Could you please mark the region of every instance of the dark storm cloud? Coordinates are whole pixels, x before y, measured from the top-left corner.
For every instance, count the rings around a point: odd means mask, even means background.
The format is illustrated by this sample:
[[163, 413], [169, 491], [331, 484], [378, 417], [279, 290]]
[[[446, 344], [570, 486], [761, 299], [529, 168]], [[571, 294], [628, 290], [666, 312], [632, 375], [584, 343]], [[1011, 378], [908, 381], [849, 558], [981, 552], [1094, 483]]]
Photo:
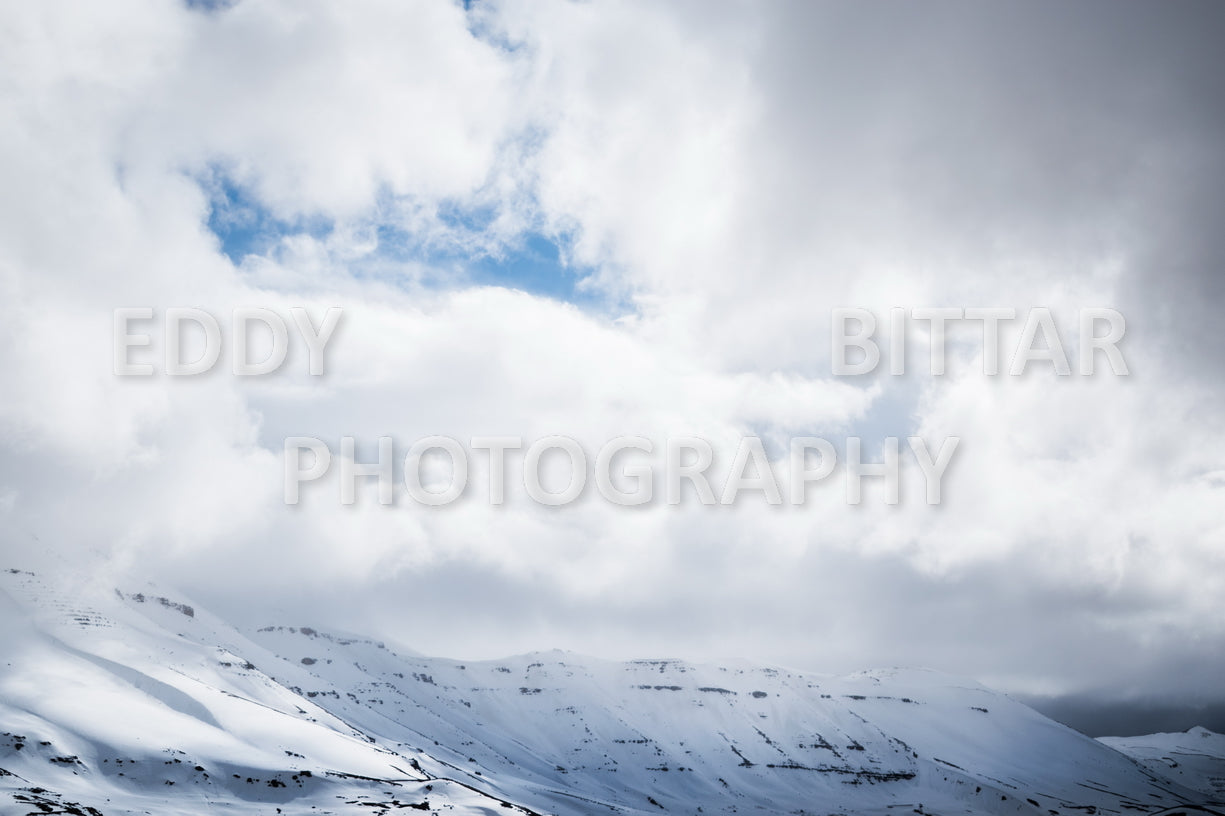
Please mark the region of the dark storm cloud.
[[1108, 691], [1103, 693], [1053, 697], [1017, 695], [1017, 699], [1054, 719], [1093, 737], [1114, 736], [1131, 736], [1186, 731], [1198, 726], [1220, 733], [1225, 733], [1225, 703], [1207, 702], [1199, 705], [1173, 704], [1160, 699], [1124, 700], [1115, 699]]
[[[1225, 166], [1220, 145], [1225, 142], [1225, 8], [1215, 3], [1054, 2], [999, 4], [959, 3], [792, 4], [771, 20], [758, 71], [773, 95], [765, 102], [777, 141], [769, 152], [779, 163], [776, 190], [791, 188], [771, 216], [795, 229], [905, 244], [916, 258], [961, 256], [975, 275], [987, 275], [998, 255], [1022, 251], [1076, 262], [1119, 251], [1128, 267], [1126, 301], [1138, 331], [1160, 332], [1176, 348], [1193, 351], [1219, 366], [1225, 332], [1201, 332], [1193, 339], [1169, 337], [1188, 322], [1207, 327], [1225, 292], [1225, 240], [1216, 225], [1225, 211]], [[796, 197], [813, 206], [794, 208]]]

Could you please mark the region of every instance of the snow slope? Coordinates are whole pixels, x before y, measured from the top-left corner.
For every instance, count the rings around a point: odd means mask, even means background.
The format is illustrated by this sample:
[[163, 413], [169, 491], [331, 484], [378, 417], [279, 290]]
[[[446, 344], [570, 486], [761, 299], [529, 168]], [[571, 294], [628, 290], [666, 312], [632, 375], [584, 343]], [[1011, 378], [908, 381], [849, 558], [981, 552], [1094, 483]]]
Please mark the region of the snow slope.
[[[442, 813], [540, 812], [561, 814], [758, 813], [979, 813], [1002, 814], [1147, 813], [1221, 798], [1209, 771], [1187, 762], [1176, 775], [1162, 757], [1176, 749], [1094, 741], [978, 684], [927, 671], [891, 670], [834, 678], [745, 664], [710, 666], [663, 659], [615, 663], [555, 651], [486, 662], [462, 662], [398, 652], [372, 640], [302, 627], [271, 626], [243, 632], [199, 607], [152, 590], [102, 592], [48, 585], [32, 574], [8, 571], [0, 581], [0, 813], [384, 813], [413, 809]], [[1201, 738], [1218, 747], [1221, 736]]]
[[[198, 814], [216, 809], [229, 813], [376, 813], [416, 806], [467, 813], [503, 813], [502, 803], [457, 784], [431, 778], [403, 756], [269, 678], [251, 660], [275, 664], [277, 659], [192, 607], [143, 595], [88, 598], [47, 585], [29, 573], [6, 572], [0, 588], [0, 783], [0, 813]], [[199, 633], [226, 631], [228, 645], [192, 638]]]

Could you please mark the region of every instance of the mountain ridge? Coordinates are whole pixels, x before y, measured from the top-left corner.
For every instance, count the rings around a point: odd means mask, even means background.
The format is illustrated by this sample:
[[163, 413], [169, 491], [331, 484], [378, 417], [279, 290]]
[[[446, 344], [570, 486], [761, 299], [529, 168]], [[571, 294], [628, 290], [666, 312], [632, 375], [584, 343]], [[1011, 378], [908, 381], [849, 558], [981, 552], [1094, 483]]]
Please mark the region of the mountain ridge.
[[196, 813], [215, 807], [236, 813], [388, 813], [409, 809], [461, 813], [899, 813], [1144, 813], [1221, 801], [1213, 782], [1225, 758], [1175, 773], [1138, 743], [1114, 745], [1091, 739], [973, 681], [923, 669], [880, 669], [834, 677], [746, 663], [696, 664], [670, 659], [611, 661], [555, 650], [484, 661], [462, 661], [404, 653], [377, 640], [308, 626], [235, 627], [202, 606], [154, 589], [93, 594], [55, 587], [31, 572], [0, 573], [0, 643], [6, 656], [0, 672], [0, 813]]

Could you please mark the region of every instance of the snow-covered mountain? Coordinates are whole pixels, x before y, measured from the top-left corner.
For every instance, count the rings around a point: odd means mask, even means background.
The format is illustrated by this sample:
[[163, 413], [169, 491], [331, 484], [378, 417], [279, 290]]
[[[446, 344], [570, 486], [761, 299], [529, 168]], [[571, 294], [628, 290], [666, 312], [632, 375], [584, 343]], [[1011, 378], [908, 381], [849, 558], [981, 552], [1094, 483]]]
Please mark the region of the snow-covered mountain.
[[51, 585], [28, 573], [9, 570], [0, 575], [0, 813], [193, 814], [209, 812], [375, 814], [414, 809], [438, 813], [660, 814], [664, 813], [1144, 813], [1220, 799], [1225, 753], [1171, 767], [1164, 757], [1182, 751], [1160, 741], [1094, 741], [978, 684], [926, 671], [890, 670], [833, 678], [750, 665], [703, 666], [666, 659], [614, 663], [554, 651], [488, 662], [460, 662], [393, 651], [378, 642], [301, 627], [272, 626], [243, 632], [196, 605], [151, 590], [106, 592]]

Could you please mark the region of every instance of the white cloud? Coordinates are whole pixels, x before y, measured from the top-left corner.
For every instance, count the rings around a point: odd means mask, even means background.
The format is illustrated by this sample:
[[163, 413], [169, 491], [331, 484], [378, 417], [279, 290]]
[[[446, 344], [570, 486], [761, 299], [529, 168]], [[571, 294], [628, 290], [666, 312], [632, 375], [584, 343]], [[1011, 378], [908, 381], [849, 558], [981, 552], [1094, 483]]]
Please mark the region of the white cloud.
[[[1173, 88], [1189, 68], [1100, 39], [1079, 11], [1057, 23], [1013, 9], [915, 17], [816, 5], [761, 7], [616, 3], [505, 3], [468, 14], [454, 3], [319, 5], [248, 0], [209, 15], [166, 3], [6, 9], [1, 38], [0, 326], [2, 503], [11, 530], [2, 554], [13, 562], [92, 557], [112, 570], [153, 571], [251, 614], [337, 614], [457, 655], [560, 645], [592, 651], [739, 654], [834, 669], [881, 662], [928, 662], [1033, 689], [1091, 687], [1157, 659], [1133, 647], [1173, 633], [1160, 656], [1220, 641], [1221, 435], [1211, 406], [1220, 389], [1209, 374], [1173, 361], [1168, 302], [1143, 266], [1180, 236], [1163, 215], [1161, 239], [1138, 235], [1152, 215], [1144, 197], [1194, 166], [1219, 169], [1192, 146], [1217, 130], [1190, 98], [1166, 104], [1155, 90], [1129, 103], [1134, 82]], [[496, 509], [472, 499], [451, 508], [341, 506], [324, 490], [294, 510], [280, 503], [280, 443], [287, 435], [358, 436], [368, 457], [376, 437], [570, 434], [593, 451], [611, 436], [703, 434], [726, 445], [752, 431], [777, 449], [790, 435], [842, 435], [886, 427], [963, 439], [939, 509], [925, 506], [916, 468], [907, 468], [902, 507], [845, 507], [839, 470], [800, 508], [609, 507], [595, 499], [555, 511], [518, 500]], [[948, 377], [911, 376], [839, 382], [829, 376], [829, 309], [901, 306], [1049, 306], [1070, 325], [1080, 306], [1127, 306], [1129, 379], [978, 376], [973, 332], [951, 337]], [[110, 374], [113, 307], [197, 305], [221, 314], [249, 305], [347, 309], [322, 381], [306, 380], [299, 356], [281, 377], [242, 383], [220, 371], [193, 381], [125, 381]], [[464, 272], [388, 252], [388, 230], [419, 246], [497, 253], [526, 229], [561, 235], [572, 262], [592, 267], [588, 290], [610, 297], [587, 309], [501, 287], [463, 285]], [[286, 235], [267, 255], [232, 264], [206, 226], [222, 175], [274, 219], [323, 218], [330, 233]], [[1028, 42], [1048, 43], [1051, 62], [1032, 71]], [[454, 211], [490, 218], [485, 230], [445, 217]], [[407, 615], [432, 617], [431, 633], [396, 623]], [[1182, 20], [1160, 30], [1172, 40], [1188, 36]]]

